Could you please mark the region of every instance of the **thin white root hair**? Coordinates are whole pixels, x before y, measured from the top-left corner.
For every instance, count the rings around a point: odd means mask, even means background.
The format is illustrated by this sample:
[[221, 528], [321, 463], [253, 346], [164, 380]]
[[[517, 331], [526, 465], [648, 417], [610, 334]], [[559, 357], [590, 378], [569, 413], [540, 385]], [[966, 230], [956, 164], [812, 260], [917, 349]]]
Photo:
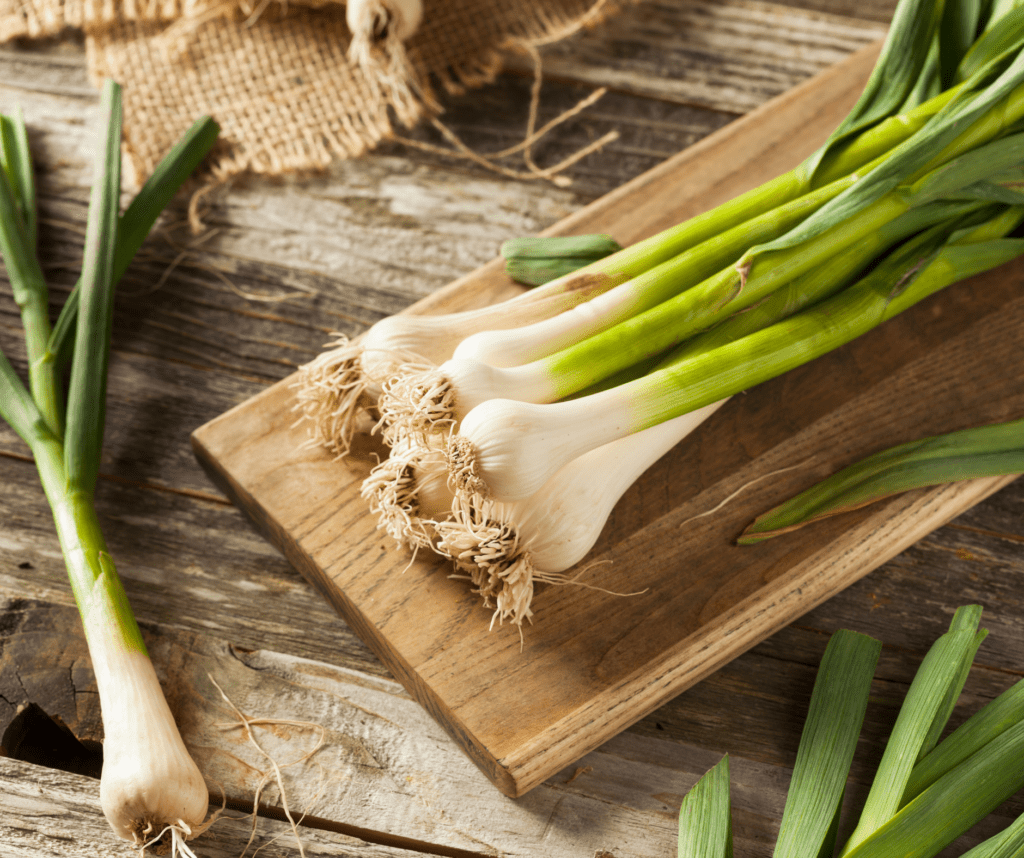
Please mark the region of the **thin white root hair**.
[[143, 858], [146, 849], [162, 842], [167, 834], [171, 835], [170, 851], [169, 855], [173, 858], [180, 855], [184, 858], [198, 858], [193, 849], [186, 843], [186, 839], [193, 837], [190, 827], [184, 821], [179, 819], [175, 823], [167, 825], [154, 837], [140, 845], [139, 856]]
[[[311, 722], [283, 719], [259, 718], [248, 718], [227, 695], [218, 683], [208, 673], [208, 678], [237, 717], [239, 722], [220, 725], [222, 729], [244, 729], [248, 740], [259, 753], [268, 760], [273, 772], [264, 773], [254, 793], [251, 834], [242, 852], [243, 857], [255, 838], [258, 806], [264, 787], [273, 779], [278, 787], [282, 808], [296, 841], [300, 856], [305, 857], [304, 847], [298, 829], [298, 824], [305, 814], [296, 822], [290, 810], [282, 773], [282, 769], [307, 761], [323, 747], [326, 741], [326, 729], [321, 725]], [[260, 744], [252, 731], [252, 726], [272, 724], [316, 729], [320, 734], [318, 740], [313, 749], [294, 760], [281, 766]]]
[[164, 841], [165, 836], [170, 834], [171, 838], [167, 854], [172, 858], [180, 855], [184, 858], [199, 858], [186, 841], [197, 838], [209, 829], [222, 815], [226, 808], [226, 795], [222, 786], [218, 784], [222, 799], [222, 806], [211, 814], [208, 819], [194, 829], [181, 818], [164, 826], [157, 834], [153, 835], [155, 828], [151, 821], [143, 830], [134, 832], [135, 843], [139, 847], [138, 858], [145, 858], [146, 849], [160, 845], [164, 850], [168, 848]]
[[769, 478], [789, 471], [807, 467], [809, 463], [805, 462], [800, 464], [778, 469], [755, 478], [743, 484], [712, 508], [686, 519], [677, 526], [681, 528], [692, 522], [714, 514], [726, 506], [743, 493], [758, 483]]
[[373, 391], [360, 366], [361, 347], [350, 342], [344, 335], [339, 334], [328, 350], [323, 352], [312, 361], [300, 367], [294, 384], [296, 403], [293, 410], [300, 414], [297, 423], [307, 423], [310, 435], [309, 444], [324, 448], [339, 457], [349, 454], [353, 437], [361, 424], [361, 420], [375, 404]]
[[432, 433], [443, 433], [451, 430], [455, 423], [455, 394], [449, 381], [434, 367], [423, 367], [416, 369], [410, 368], [384, 382], [378, 404], [383, 439], [393, 445], [400, 437], [423, 438]]

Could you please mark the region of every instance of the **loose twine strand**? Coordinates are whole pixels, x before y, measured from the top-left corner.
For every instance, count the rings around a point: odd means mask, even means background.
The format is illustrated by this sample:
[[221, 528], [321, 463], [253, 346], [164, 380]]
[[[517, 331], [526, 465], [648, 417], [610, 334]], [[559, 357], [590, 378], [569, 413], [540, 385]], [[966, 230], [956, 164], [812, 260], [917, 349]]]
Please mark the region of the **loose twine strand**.
[[[524, 41], [516, 41], [511, 46], [526, 53], [530, 57], [534, 69], [526, 133], [520, 142], [504, 149], [489, 153], [481, 153], [474, 150], [458, 137], [451, 129], [435, 116], [430, 118], [431, 125], [450, 144], [449, 148], [397, 134], [394, 139], [401, 144], [446, 157], [459, 157], [471, 161], [488, 170], [507, 177], [522, 180], [547, 180], [559, 187], [566, 187], [571, 184], [571, 179], [563, 175], [564, 171], [595, 151], [618, 139], [619, 133], [615, 130], [608, 132], [550, 167], [540, 168], [533, 158], [533, 146], [553, 130], [591, 106], [606, 94], [607, 88], [599, 88], [562, 113], [537, 129], [543, 74], [543, 66], [540, 54], [535, 45]], [[518, 170], [505, 166], [499, 162], [521, 152], [527, 170]]]
[[[533, 70], [527, 126], [523, 141], [493, 153], [477, 153], [435, 116], [430, 119], [432, 125], [453, 148], [448, 148], [398, 135], [394, 139], [402, 144], [438, 155], [464, 158], [500, 175], [521, 180], [547, 180], [559, 187], [567, 187], [572, 181], [563, 172], [590, 154], [619, 138], [618, 130], [610, 131], [550, 167], [542, 168], [537, 165], [533, 156], [533, 146], [555, 128], [584, 111], [607, 93], [607, 88], [601, 87], [537, 129], [543, 76], [543, 62], [538, 48], [567, 38], [579, 32], [602, 15], [611, 0], [599, 0], [582, 17], [538, 39], [516, 39], [506, 42], [506, 48], [523, 52], [531, 59]], [[521, 152], [526, 170], [517, 170], [504, 166], [498, 162]]]

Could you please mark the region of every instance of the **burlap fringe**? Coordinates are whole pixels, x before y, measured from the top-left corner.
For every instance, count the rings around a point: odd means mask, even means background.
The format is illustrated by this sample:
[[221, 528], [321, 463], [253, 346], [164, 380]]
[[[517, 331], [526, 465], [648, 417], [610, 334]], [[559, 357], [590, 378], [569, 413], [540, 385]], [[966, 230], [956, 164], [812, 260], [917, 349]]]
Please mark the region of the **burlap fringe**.
[[[127, 151], [138, 176], [144, 176], [198, 115], [208, 112], [222, 125], [221, 142], [210, 164], [209, 180], [221, 183], [240, 173], [276, 174], [324, 169], [337, 159], [360, 156], [388, 138], [472, 161], [504, 175], [554, 181], [571, 164], [612, 140], [609, 134], [557, 165], [541, 169], [533, 160], [532, 149], [543, 134], [582, 111], [603, 94], [598, 91], [555, 120], [537, 128], [541, 68], [537, 47], [569, 36], [604, 19], [626, 0], [426, 0], [424, 24], [408, 43], [375, 52], [374, 63], [354, 63], [349, 55], [351, 37], [336, 0], [257, 0], [0, 0], [0, 39], [53, 35], [70, 26], [86, 31], [90, 74], [97, 83], [110, 76], [124, 87]], [[475, 153], [439, 121], [441, 93], [457, 95], [494, 81], [510, 51], [525, 51], [533, 58], [535, 71], [528, 127], [519, 145], [498, 153]], [[398, 136], [396, 126], [413, 127], [425, 121], [432, 121], [447, 143], [440, 147]], [[514, 154], [522, 157], [524, 169], [514, 169], [501, 162]]]

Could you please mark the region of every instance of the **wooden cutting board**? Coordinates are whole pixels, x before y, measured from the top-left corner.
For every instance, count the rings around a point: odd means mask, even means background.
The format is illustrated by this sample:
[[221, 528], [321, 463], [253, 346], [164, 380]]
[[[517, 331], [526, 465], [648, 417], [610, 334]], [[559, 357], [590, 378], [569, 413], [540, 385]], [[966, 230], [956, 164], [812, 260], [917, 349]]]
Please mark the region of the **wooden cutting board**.
[[[366, 453], [340, 462], [304, 445], [305, 429], [294, 426], [292, 380], [286, 379], [200, 428], [193, 435], [194, 451], [214, 480], [323, 595], [504, 794], [520, 796], [649, 712], [1008, 482], [998, 478], [915, 492], [753, 547], [739, 548], [732, 541], [756, 515], [831, 472], [875, 450], [928, 434], [1024, 415], [1024, 352], [1018, 345], [1024, 324], [1024, 265], [1014, 264], [948, 290], [847, 347], [733, 399], [697, 432], [658, 463], [623, 497], [582, 569], [579, 586], [542, 586], [535, 597], [533, 626], [489, 628], [491, 615], [443, 563], [422, 555], [413, 561], [376, 528], [357, 492], [373, 461]], [[628, 244], [740, 193], [794, 166], [822, 142], [854, 103], [877, 55], [877, 44], [766, 105], [556, 225], [549, 233], [607, 232]], [[503, 299], [517, 292], [497, 260], [417, 304], [408, 312], [445, 312]]]

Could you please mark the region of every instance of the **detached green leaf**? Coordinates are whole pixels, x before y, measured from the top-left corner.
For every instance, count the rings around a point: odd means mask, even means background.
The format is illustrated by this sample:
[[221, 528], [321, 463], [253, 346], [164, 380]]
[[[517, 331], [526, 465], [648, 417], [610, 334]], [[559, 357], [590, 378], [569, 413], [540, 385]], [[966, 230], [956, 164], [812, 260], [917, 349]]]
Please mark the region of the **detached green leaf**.
[[788, 532], [817, 520], [846, 512], [908, 490], [968, 479], [1024, 472], [1024, 419], [1006, 423], [968, 429], [906, 443], [875, 454], [836, 473], [759, 517], [738, 540], [739, 544], [748, 545]]
[[506, 260], [517, 259], [578, 258], [602, 258], [621, 249], [620, 244], [606, 234], [588, 234], [577, 236], [527, 236], [506, 240], [501, 247], [501, 254]]
[[[963, 631], [970, 632], [973, 636], [972, 642], [961, 651], [958, 672], [952, 675], [947, 689], [945, 698], [940, 704], [928, 733], [917, 757], [918, 761], [933, 750], [946, 726], [964, 686], [978, 649], [988, 634], [987, 630], [978, 630], [983, 609], [980, 605], [970, 605], [959, 608], [955, 613], [950, 625], [950, 633], [955, 634]], [[905, 803], [907, 799], [905, 788], [901, 804]]]
[[902, 809], [884, 825], [847, 854], [847, 858], [931, 858], [1024, 786], [1024, 722], [1019, 722], [1002, 733], [936, 781]]
[[728, 757], [726, 756], [700, 779], [683, 800], [679, 814], [678, 858], [732, 858], [733, 852], [731, 817], [729, 794], [729, 776]]
[[960, 858], [1024, 858], [1024, 815], [1020, 815], [1010, 826], [966, 852]]
[[830, 640], [818, 672], [800, 743], [773, 858], [805, 858], [830, 853], [830, 839], [835, 837], [835, 824], [867, 705], [871, 683], [881, 647], [880, 642], [864, 635], [840, 629]]
[[538, 286], [570, 273], [620, 250], [621, 246], [609, 236], [600, 234], [578, 236], [522, 237], [508, 240], [501, 245], [501, 255], [507, 260], [506, 271], [515, 281], [525, 285]]
[[938, 779], [970, 757], [991, 741], [1016, 724], [1024, 722], [1024, 680], [1020, 680], [977, 712], [915, 765], [904, 794], [904, 804], [920, 794]]

